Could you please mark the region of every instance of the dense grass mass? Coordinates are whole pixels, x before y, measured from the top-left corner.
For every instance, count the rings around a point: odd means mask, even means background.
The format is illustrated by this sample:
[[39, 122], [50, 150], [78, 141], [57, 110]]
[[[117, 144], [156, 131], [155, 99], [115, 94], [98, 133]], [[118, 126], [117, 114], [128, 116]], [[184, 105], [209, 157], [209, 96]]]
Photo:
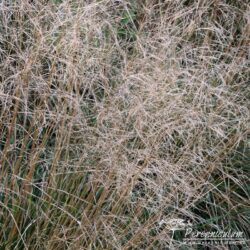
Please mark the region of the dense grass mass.
[[[1, 0], [0, 5], [0, 200], [0, 249], [60, 250], [65, 249], [79, 250], [122, 249], [126, 250], [155, 249], [206, 249], [198, 246], [184, 246], [181, 232], [172, 233], [170, 222], [174, 219], [182, 219], [192, 224], [194, 228], [202, 230], [234, 230], [243, 232], [245, 238], [249, 239], [250, 210], [249, 205], [250, 188], [249, 181], [250, 155], [250, 80], [249, 76], [250, 8], [246, 0], [174, 0], [170, 1], [156, 0], [127, 1], [95, 0]], [[229, 249], [220, 245], [217, 249]]]

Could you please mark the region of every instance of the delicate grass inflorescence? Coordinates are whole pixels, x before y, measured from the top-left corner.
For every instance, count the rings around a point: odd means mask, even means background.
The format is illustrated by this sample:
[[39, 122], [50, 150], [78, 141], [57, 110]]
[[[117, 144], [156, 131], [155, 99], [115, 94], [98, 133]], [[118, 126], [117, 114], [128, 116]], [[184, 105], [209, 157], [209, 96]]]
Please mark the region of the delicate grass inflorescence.
[[185, 247], [179, 234], [173, 236], [167, 222], [179, 218], [191, 221], [196, 228], [207, 229], [236, 230], [244, 232], [245, 237], [249, 237], [249, 221], [250, 111], [249, 67], [250, 9], [245, 0], [201, 1], [184, 0], [166, 1], [157, 0], [129, 1], [33, 0], [1, 0], [0, 5], [0, 171], [0, 249], [167, 249]]

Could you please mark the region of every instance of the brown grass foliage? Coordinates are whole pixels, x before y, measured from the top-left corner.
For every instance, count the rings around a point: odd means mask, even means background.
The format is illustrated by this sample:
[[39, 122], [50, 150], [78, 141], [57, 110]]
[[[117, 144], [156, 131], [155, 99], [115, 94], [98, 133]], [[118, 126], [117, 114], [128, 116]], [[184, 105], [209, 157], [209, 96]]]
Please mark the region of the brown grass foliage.
[[[171, 219], [181, 218], [201, 227], [242, 230], [247, 236], [249, 223], [249, 190], [248, 161], [242, 162], [249, 147], [247, 139], [249, 132], [249, 55], [250, 9], [245, 0], [205, 0], [201, 1], [183, 0], [164, 1], [158, 0], [146, 1], [104, 1], [58, 0], [49, 1], [1, 0], [0, 5], [0, 161], [0, 249], [169, 249], [173, 243], [176, 250], [182, 241], [173, 237], [167, 224]], [[159, 226], [159, 221], [164, 221], [163, 226]]]

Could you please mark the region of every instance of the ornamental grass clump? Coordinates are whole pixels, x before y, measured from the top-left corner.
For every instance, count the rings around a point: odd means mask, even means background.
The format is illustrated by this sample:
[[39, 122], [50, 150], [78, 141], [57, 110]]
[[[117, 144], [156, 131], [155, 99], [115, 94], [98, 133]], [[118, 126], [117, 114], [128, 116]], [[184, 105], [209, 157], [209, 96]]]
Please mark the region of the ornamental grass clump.
[[204, 1], [181, 0], [171, 1], [110, 1], [53, 0], [49, 1], [3, 0], [0, 4], [0, 193], [0, 249], [108, 249], [166, 249], [184, 247], [182, 231], [173, 230], [172, 221], [183, 221], [188, 225], [201, 230], [242, 231], [245, 238], [249, 237], [249, 209], [250, 123], [249, 56], [250, 12], [249, 5], [244, 0]]

